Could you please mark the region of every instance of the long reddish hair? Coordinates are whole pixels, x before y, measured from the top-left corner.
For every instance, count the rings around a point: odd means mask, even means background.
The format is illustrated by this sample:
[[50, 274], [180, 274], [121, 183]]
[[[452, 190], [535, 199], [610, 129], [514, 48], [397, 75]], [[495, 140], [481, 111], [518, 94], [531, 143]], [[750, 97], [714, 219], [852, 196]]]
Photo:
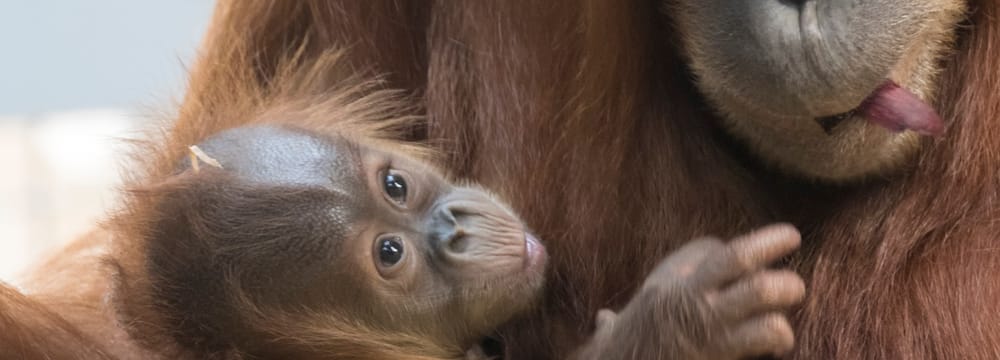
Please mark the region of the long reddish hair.
[[1000, 3], [993, 1], [972, 1], [968, 26], [961, 29], [956, 52], [948, 61], [941, 82], [937, 107], [948, 123], [945, 137], [927, 141], [914, 169], [896, 181], [874, 183], [851, 192], [849, 199], [827, 220], [814, 229], [806, 241], [813, 244], [797, 265], [808, 277], [812, 294], [797, 315], [798, 354], [806, 358], [821, 354], [823, 358], [933, 358], [994, 359], [1000, 357], [1000, 233], [1000, 62]]
[[[325, 49], [344, 48], [346, 61], [356, 72], [384, 75], [386, 87], [403, 89], [421, 99], [426, 122], [415, 122], [414, 131], [400, 138], [428, 140], [445, 151], [445, 165], [458, 176], [476, 180], [506, 197], [546, 242], [552, 256], [547, 293], [539, 310], [499, 331], [511, 359], [559, 358], [587, 339], [596, 309], [623, 305], [651, 267], [678, 245], [704, 234], [732, 236], [776, 219], [794, 221], [804, 233], [804, 248], [791, 262], [809, 281], [809, 299], [795, 315], [799, 345], [795, 354], [802, 358], [998, 358], [1000, 350], [1000, 248], [994, 239], [1000, 231], [996, 190], [1000, 184], [1000, 124], [1000, 65], [1000, 3], [984, 0], [971, 1], [970, 16], [943, 73], [937, 104], [948, 125], [946, 137], [927, 141], [914, 166], [898, 176], [851, 186], [830, 186], [789, 179], [757, 163], [715, 127], [717, 118], [692, 87], [691, 77], [672, 42], [669, 14], [658, 14], [654, 2], [613, 0], [549, 1], [528, 6], [506, 2], [436, 2], [377, 0], [361, 2], [233, 0], [222, 1], [176, 128], [211, 129], [200, 119], [220, 102], [238, 101], [216, 85], [226, 66], [245, 63], [264, 87], [289, 52], [300, 51], [303, 57], [319, 56]], [[174, 140], [187, 144], [204, 135], [189, 129]]]

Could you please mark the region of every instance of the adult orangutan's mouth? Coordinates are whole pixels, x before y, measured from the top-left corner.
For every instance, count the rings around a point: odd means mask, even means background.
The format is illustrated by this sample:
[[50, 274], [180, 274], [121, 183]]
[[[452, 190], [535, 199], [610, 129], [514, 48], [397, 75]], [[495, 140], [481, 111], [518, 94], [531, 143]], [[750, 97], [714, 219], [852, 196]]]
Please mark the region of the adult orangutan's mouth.
[[815, 119], [827, 135], [831, 135], [835, 127], [840, 124], [844, 121], [854, 116], [856, 112], [856, 108], [846, 112], [838, 114], [827, 116], [815, 118]]
[[933, 108], [910, 91], [900, 86], [891, 80], [887, 80], [877, 88], [856, 108], [843, 113], [821, 117], [815, 119], [827, 134], [831, 134], [835, 127], [848, 119], [858, 115], [872, 123], [883, 127], [894, 132], [909, 130], [922, 135], [938, 136], [943, 132], [943, 121]]

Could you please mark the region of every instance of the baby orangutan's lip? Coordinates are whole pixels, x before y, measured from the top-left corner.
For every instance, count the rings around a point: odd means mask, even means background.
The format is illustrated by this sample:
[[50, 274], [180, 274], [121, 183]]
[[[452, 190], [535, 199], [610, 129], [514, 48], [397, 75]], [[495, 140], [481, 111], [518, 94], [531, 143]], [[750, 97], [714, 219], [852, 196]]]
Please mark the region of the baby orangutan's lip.
[[547, 256], [545, 248], [538, 239], [529, 233], [525, 233], [525, 249], [524, 264], [525, 268], [533, 268], [541, 264], [544, 264]]
[[817, 118], [816, 120], [827, 134], [831, 133], [834, 127], [855, 115], [860, 115], [870, 122], [895, 132], [910, 130], [922, 135], [938, 136], [943, 132], [943, 121], [933, 108], [910, 91], [900, 86], [891, 80], [887, 80], [877, 88], [856, 108], [844, 113]]

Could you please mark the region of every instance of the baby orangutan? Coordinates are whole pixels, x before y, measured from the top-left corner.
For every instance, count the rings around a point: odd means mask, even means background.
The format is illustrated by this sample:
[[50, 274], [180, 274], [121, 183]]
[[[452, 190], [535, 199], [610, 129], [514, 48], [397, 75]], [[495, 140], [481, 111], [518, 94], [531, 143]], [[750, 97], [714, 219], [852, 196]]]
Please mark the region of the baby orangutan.
[[[169, 180], [142, 191], [160, 200], [145, 251], [153, 307], [175, 342], [197, 354], [233, 353], [264, 358], [404, 359], [482, 357], [478, 343], [499, 325], [529, 308], [542, 291], [547, 253], [512, 210], [482, 189], [450, 183], [435, 169], [399, 151], [360, 139], [321, 134], [290, 126], [256, 125], [225, 130], [192, 147], [193, 155]], [[798, 246], [798, 234], [788, 227], [778, 226], [726, 245], [716, 240], [698, 240], [677, 252], [654, 271], [637, 297], [618, 316], [607, 310], [600, 315], [597, 336], [577, 357], [599, 359], [638, 357], [617, 350], [626, 342], [649, 343], [649, 348], [670, 348], [669, 358], [736, 359], [747, 355], [778, 354], [792, 347], [792, 331], [779, 311], [801, 299], [803, 287], [796, 274], [760, 270], [769, 263]]]
[[266, 358], [434, 358], [463, 353], [500, 323], [530, 306], [542, 287], [546, 252], [510, 209], [479, 188], [451, 184], [429, 166], [400, 153], [357, 139], [323, 135], [288, 126], [263, 125], [229, 129], [191, 148], [196, 156], [165, 182], [143, 191], [160, 198], [146, 253], [155, 302], [181, 345], [209, 353], [231, 349]]

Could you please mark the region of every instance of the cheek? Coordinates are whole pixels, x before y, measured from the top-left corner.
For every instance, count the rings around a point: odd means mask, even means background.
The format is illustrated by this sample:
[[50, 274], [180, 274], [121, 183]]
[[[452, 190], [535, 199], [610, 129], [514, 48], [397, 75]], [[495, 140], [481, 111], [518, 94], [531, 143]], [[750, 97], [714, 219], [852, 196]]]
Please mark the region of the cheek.
[[216, 258], [220, 266], [220, 271], [228, 276], [236, 276], [243, 287], [251, 289], [266, 289], [279, 292], [291, 292], [309, 286], [317, 281], [328, 271], [326, 265], [330, 262], [330, 247], [322, 242], [310, 241], [285, 240], [278, 244], [260, 244], [251, 249], [243, 249], [237, 254], [225, 253], [219, 254]]
[[[426, 326], [440, 328], [452, 324], [461, 327], [460, 307], [457, 306], [456, 296], [459, 292], [448, 284], [441, 283], [439, 278], [425, 271], [417, 275], [418, 280], [406, 284], [405, 289], [392, 286], [382, 286], [364, 289], [372, 294], [360, 306], [364, 308], [368, 317], [373, 321], [386, 327], [398, 329], [405, 332], [412, 333]], [[442, 319], [447, 319], [447, 324], [442, 324]]]
[[333, 236], [329, 238], [323, 237], [319, 233], [315, 236], [292, 236], [263, 240], [237, 252], [240, 256], [221, 270], [232, 276], [238, 276], [240, 285], [247, 293], [266, 303], [270, 302], [291, 306], [321, 307], [357, 284], [348, 279], [357, 278], [356, 261], [345, 256], [346, 241]]
[[351, 291], [363, 294], [372, 301], [371, 306], [398, 316], [412, 316], [404, 313], [395, 313], [393, 309], [405, 309], [409, 312], [416, 308], [424, 311], [447, 299], [450, 293], [441, 281], [440, 275], [427, 264], [426, 251], [418, 241], [423, 241], [424, 236], [420, 234], [405, 234], [404, 258], [390, 274], [384, 275], [380, 272], [377, 263], [377, 238], [387, 230], [374, 221], [357, 222], [363, 230], [357, 233], [350, 247], [345, 247], [343, 254], [346, 260], [350, 262], [350, 269], [346, 266], [340, 269], [345, 277], [349, 277], [357, 286]]

